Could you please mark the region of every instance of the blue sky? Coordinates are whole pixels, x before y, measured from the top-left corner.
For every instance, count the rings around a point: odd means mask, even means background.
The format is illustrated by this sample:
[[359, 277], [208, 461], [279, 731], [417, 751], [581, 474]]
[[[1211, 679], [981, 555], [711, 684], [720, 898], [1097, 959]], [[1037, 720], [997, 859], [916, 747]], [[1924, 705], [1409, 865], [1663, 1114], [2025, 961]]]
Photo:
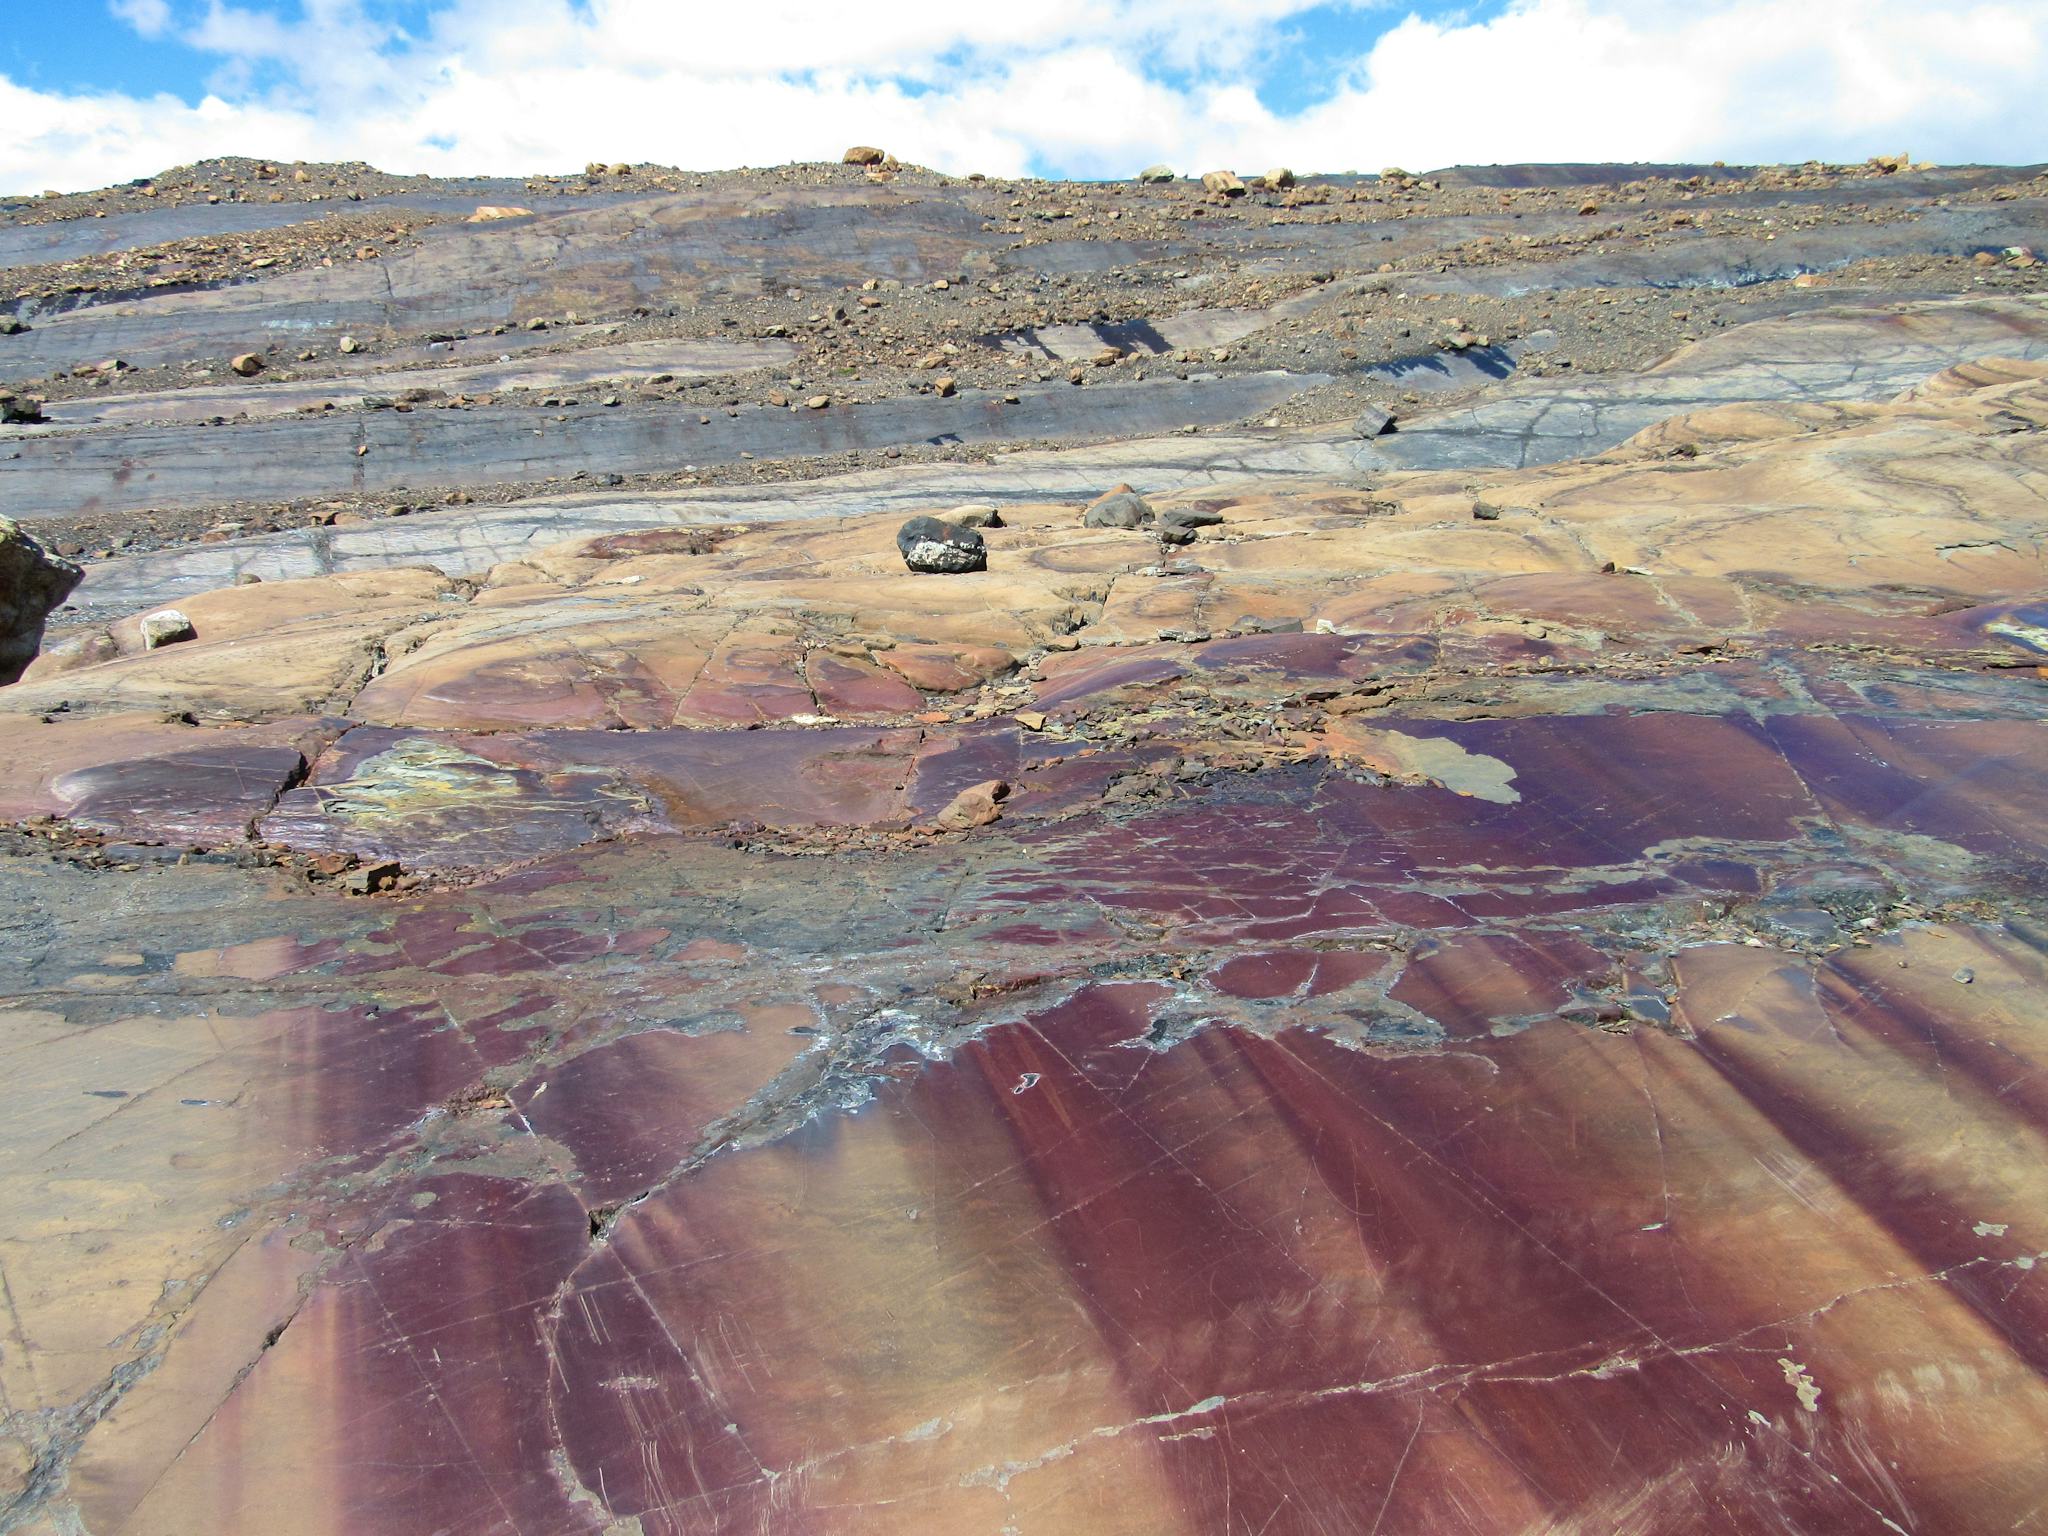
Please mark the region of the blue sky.
[[[57, 93], [119, 92], [140, 97], [167, 91], [195, 105], [216, 81], [223, 62], [218, 55], [191, 44], [181, 29], [205, 13], [204, 0], [165, 0], [174, 25], [165, 36], [146, 37], [102, 0], [71, 0], [64, 27], [17, 27], [0, 31], [0, 71], [19, 84]], [[1500, 13], [1506, 0], [1488, 4], [1453, 5], [1422, 3], [1399, 9], [1380, 4], [1324, 3], [1305, 7], [1275, 26], [1268, 50], [1246, 60], [1259, 101], [1276, 114], [1292, 114], [1327, 98], [1338, 88], [1345, 66], [1405, 16], [1483, 18]], [[417, 37], [425, 34], [437, 8], [435, 0], [364, 0], [360, 8], [372, 22]], [[238, 8], [295, 23], [305, 19], [304, 0], [239, 0]], [[273, 67], [252, 72], [247, 82], [260, 89], [280, 83], [284, 72]], [[1191, 72], [1162, 66], [1157, 77], [1178, 85], [1190, 83]]]
[[[18, 26], [0, 30], [0, 70], [19, 84], [70, 94], [114, 91], [139, 96], [168, 92], [195, 104], [209, 91], [224, 61], [219, 53], [194, 44], [190, 30], [208, 11], [204, 0], [163, 0], [170, 27], [152, 37], [107, 0], [65, 0], [65, 25], [52, 27]], [[359, 9], [375, 23], [410, 31], [424, 30], [435, 9], [434, 0], [364, 0]], [[303, 0], [237, 0], [237, 9], [272, 16], [290, 25], [303, 22], [307, 11]], [[259, 88], [277, 84], [283, 73], [273, 69], [255, 78]]]
[[513, 174], [572, 169], [591, 158], [663, 161], [701, 168], [831, 158], [856, 138], [948, 170], [1083, 176], [1125, 175], [1145, 162], [1334, 170], [1541, 159], [1799, 160], [1909, 151], [1926, 159], [2020, 162], [2048, 159], [2048, 0], [1512, 0], [1008, 0], [863, 0], [856, 18], [839, 0], [393, 0], [61, 0], [63, 25], [17, 25], [0, 32], [0, 191], [104, 184], [214, 154], [369, 161], [392, 170]]

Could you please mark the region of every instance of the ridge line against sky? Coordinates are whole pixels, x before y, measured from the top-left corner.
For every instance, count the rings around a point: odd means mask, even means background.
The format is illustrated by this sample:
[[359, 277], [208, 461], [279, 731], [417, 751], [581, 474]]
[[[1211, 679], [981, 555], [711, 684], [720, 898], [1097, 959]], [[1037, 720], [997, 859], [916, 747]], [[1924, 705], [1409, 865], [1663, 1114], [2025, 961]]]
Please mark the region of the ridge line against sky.
[[807, 0], [717, 6], [704, 0], [66, 0], [0, 38], [0, 109], [14, 129], [0, 147], [0, 191], [74, 190], [126, 180], [213, 155], [364, 161], [398, 173], [522, 175], [620, 159], [708, 169], [834, 158], [851, 141], [880, 143], [905, 160], [959, 173], [1125, 176], [1147, 163], [1334, 171], [1513, 161], [1858, 159], [1898, 150], [1946, 163], [2048, 161], [2048, 0], [1489, 0], [1467, 5], [1355, 0], [1049, 0], [1004, 6], [879, 0], [859, 10]]

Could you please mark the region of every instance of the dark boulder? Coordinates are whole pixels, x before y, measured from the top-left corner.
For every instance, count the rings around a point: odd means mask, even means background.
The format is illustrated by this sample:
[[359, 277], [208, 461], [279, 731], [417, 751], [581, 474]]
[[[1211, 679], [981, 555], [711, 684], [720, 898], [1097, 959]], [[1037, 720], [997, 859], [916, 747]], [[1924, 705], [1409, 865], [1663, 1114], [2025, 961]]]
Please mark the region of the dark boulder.
[[984, 542], [980, 532], [928, 516], [911, 518], [902, 526], [897, 536], [898, 547], [909, 569], [920, 572], [952, 574], [985, 570], [987, 562]]
[[0, 515], [0, 686], [16, 681], [38, 653], [46, 615], [65, 600], [83, 575], [79, 567], [54, 555], [11, 520]]
[[1133, 491], [1123, 489], [1111, 493], [1089, 505], [1084, 514], [1083, 526], [1093, 528], [1136, 529], [1154, 520], [1153, 508]]

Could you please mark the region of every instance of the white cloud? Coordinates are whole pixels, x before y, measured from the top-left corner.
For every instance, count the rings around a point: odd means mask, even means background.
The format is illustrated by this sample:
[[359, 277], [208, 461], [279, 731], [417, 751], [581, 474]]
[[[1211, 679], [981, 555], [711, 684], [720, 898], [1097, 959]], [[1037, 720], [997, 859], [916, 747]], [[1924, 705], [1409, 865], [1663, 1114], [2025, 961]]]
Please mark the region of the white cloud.
[[[1357, 46], [1348, 56], [1289, 59], [1289, 24], [1311, 0], [1051, 0], [979, 7], [952, 0], [884, 0], [859, 11], [815, 0], [684, 6], [662, 0], [444, 0], [416, 36], [372, 19], [359, 0], [306, 0], [296, 21], [236, 0], [109, 0], [113, 10], [146, 37], [173, 34], [218, 62], [206, 100], [36, 92], [0, 79], [0, 111], [17, 129], [0, 148], [0, 188], [102, 185], [215, 153], [368, 161], [394, 171], [521, 173], [575, 167], [592, 158], [666, 161], [701, 168], [833, 157], [849, 141], [879, 142], [904, 158], [963, 172], [1125, 175], [1143, 162], [1330, 170], [1557, 159], [1851, 159], [1899, 149], [1942, 160], [2048, 160], [2048, 6], [2036, 0], [1520, 0], [1490, 18], [1424, 19], [1354, 0]], [[1292, 115], [1270, 112], [1255, 90], [1261, 68], [1336, 70], [1335, 94]]]
[[168, 0], [108, 0], [108, 8], [117, 17], [146, 38], [163, 37], [170, 29], [173, 17]]

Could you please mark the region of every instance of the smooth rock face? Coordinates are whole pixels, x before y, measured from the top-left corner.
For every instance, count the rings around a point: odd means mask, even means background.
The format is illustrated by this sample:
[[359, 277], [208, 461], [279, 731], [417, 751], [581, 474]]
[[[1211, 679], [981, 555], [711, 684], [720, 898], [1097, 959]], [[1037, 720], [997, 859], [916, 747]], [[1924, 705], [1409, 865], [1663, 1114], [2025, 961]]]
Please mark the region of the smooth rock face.
[[1169, 183], [1175, 179], [1175, 173], [1171, 167], [1162, 163], [1156, 163], [1147, 167], [1138, 173], [1137, 180], [1142, 183], [1150, 184]]
[[897, 533], [897, 544], [907, 566], [914, 571], [929, 573], [960, 573], [984, 570], [988, 566], [983, 538], [975, 529], [950, 523], [931, 517], [918, 517], [906, 522]]
[[55, 555], [6, 516], [0, 514], [0, 686], [15, 682], [35, 657], [41, 642], [46, 616], [67, 598], [82, 576], [80, 567]]

